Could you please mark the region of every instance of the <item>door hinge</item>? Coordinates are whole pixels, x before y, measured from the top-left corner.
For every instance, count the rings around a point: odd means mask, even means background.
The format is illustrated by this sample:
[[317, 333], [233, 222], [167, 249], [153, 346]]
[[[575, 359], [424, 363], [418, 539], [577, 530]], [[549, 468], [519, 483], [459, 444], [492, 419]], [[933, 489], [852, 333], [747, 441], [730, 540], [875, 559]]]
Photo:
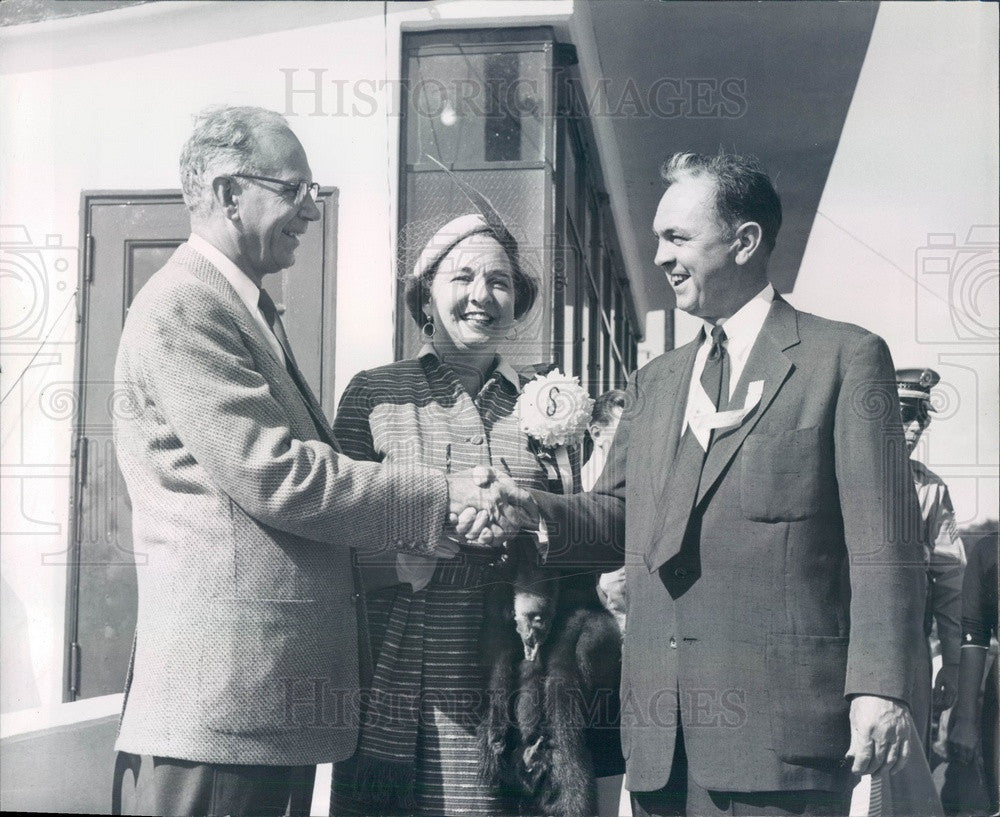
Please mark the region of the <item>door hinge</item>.
[[85, 237], [85, 253], [86, 275], [86, 280], [88, 284], [93, 282], [94, 252], [94, 235], [88, 233]]
[[81, 651], [79, 643], [74, 641], [70, 645], [69, 662], [70, 660], [70, 669], [69, 688], [71, 700], [75, 700], [80, 691], [80, 682], [81, 662], [80, 664]]
[[76, 455], [77, 463], [77, 480], [80, 487], [84, 487], [87, 483], [89, 440], [84, 436], [79, 436]]

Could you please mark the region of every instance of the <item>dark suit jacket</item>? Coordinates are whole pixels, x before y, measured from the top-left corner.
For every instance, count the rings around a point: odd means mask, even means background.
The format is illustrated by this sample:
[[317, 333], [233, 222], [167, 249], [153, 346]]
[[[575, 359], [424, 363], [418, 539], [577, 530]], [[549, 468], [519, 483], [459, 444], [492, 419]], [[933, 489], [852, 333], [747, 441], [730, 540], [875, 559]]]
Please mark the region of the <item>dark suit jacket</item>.
[[125, 322], [115, 369], [121, 410], [115, 413], [115, 448], [133, 506], [133, 540], [137, 563], [138, 622], [117, 748], [124, 751], [205, 762], [296, 765], [343, 759], [354, 751], [358, 727], [358, 653], [352, 553], [435, 542], [447, 509], [447, 486], [441, 473], [417, 467], [389, 468], [339, 457], [327, 442], [333, 437], [312, 394], [302, 394], [230, 284], [215, 267], [185, 243], [136, 295]]
[[919, 517], [899, 418], [893, 364], [884, 341], [863, 329], [798, 312], [778, 297], [773, 304], [729, 404], [742, 407], [750, 382], [764, 380], [761, 402], [738, 427], [720, 434], [711, 446], [701, 477], [678, 466], [677, 453], [697, 341], [665, 354], [641, 369], [629, 385], [627, 407], [595, 495], [569, 503], [538, 494], [543, 514], [555, 529], [550, 560], [615, 563], [606, 542], [621, 542], [622, 511], [629, 606], [623, 669], [623, 742], [630, 790], [650, 791], [666, 784], [674, 752], [679, 709], [691, 776], [706, 789], [740, 791], [834, 789], [845, 783], [839, 764], [849, 746], [848, 696], [867, 693], [906, 700], [914, 646], [920, 638], [922, 553], [918, 535]]

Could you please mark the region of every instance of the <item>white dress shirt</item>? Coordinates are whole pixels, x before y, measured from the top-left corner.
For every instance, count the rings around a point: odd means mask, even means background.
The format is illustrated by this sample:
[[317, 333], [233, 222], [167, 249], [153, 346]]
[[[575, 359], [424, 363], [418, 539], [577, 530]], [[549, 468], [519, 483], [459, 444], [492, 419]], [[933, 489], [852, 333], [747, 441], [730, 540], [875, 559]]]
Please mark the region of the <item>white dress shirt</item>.
[[216, 267], [231, 285], [246, 306], [251, 316], [261, 329], [264, 336], [279, 362], [287, 366], [284, 352], [280, 344], [259, 308], [260, 289], [234, 262], [202, 236], [192, 233], [187, 241], [188, 245]]
[[[751, 299], [732, 316], [720, 322], [725, 331], [726, 337], [725, 346], [730, 362], [729, 392], [727, 399], [732, 398], [747, 360], [763, 326], [775, 295], [772, 285], [768, 283], [763, 290]], [[711, 332], [714, 325], [705, 321], [705, 339], [696, 353], [681, 432], [682, 437], [687, 428], [690, 413], [697, 402], [695, 398], [696, 391], [702, 388], [700, 380], [712, 343]]]

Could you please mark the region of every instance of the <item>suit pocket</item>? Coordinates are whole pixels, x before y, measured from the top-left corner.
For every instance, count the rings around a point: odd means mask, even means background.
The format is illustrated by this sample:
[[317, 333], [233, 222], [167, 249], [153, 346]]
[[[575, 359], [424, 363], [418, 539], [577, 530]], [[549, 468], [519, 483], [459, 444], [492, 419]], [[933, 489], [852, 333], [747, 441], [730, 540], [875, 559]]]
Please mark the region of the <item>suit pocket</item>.
[[819, 426], [772, 434], [750, 434], [744, 442], [742, 450], [740, 480], [740, 498], [743, 514], [751, 520], [768, 522], [803, 520], [821, 511], [822, 463]]
[[782, 760], [793, 763], [842, 758], [848, 749], [850, 739], [849, 704], [844, 695], [848, 638], [783, 634], [771, 634], [767, 638], [766, 659], [769, 690], [773, 747]]
[[239, 734], [292, 731], [304, 728], [330, 728], [337, 724], [326, 723], [330, 712], [341, 711], [328, 696], [357, 685], [356, 626], [353, 610], [328, 610], [317, 600], [217, 599], [212, 601], [209, 628], [203, 635], [199, 667], [199, 688], [200, 718], [208, 728], [222, 733]]

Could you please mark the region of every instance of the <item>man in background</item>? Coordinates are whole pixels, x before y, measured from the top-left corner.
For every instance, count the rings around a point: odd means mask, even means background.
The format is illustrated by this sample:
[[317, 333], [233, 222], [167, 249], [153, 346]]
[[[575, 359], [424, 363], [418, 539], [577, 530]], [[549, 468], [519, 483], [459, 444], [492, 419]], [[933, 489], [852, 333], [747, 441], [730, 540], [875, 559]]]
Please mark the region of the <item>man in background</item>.
[[[591, 446], [591, 453], [581, 470], [581, 483], [584, 491], [591, 491], [603, 469], [625, 407], [625, 392], [620, 389], [612, 389], [603, 393], [595, 400], [587, 433]], [[616, 570], [601, 574], [598, 581], [597, 592], [604, 606], [615, 618], [620, 630], [625, 633], [627, 605], [625, 591], [625, 571], [623, 567]]]
[[[927, 637], [935, 625], [942, 663], [931, 688], [930, 652], [925, 673], [916, 679], [911, 706], [915, 723], [929, 757], [931, 717], [951, 708], [956, 698], [961, 644], [962, 584], [966, 558], [963, 542], [957, 531], [954, 508], [947, 486], [941, 478], [921, 462], [911, 456], [910, 464], [920, 507], [927, 564], [927, 600], [924, 624]], [[931, 413], [935, 411], [931, 398], [931, 390], [940, 380], [938, 373], [928, 368], [908, 368], [895, 371], [907, 454], [913, 455], [922, 436], [931, 423]]]

